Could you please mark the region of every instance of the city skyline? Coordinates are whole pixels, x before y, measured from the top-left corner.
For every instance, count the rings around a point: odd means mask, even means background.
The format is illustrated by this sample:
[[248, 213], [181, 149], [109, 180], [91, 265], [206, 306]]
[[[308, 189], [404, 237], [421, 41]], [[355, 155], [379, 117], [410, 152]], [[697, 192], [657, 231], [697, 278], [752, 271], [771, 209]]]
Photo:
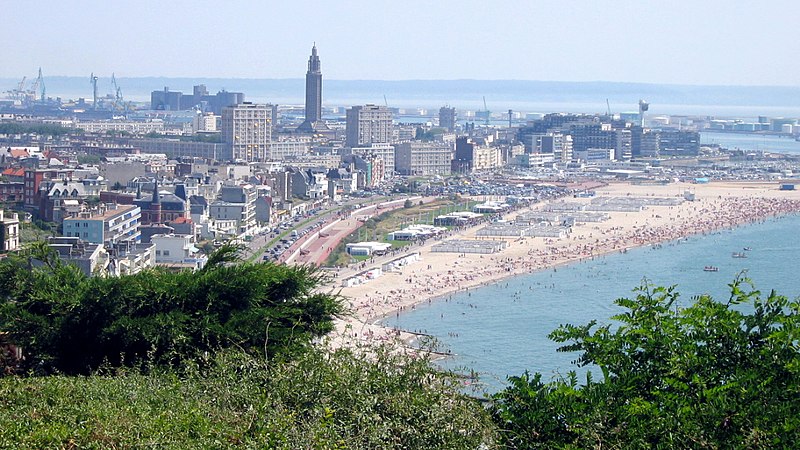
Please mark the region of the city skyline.
[[113, 73], [123, 77], [157, 76], [285, 79], [302, 77], [309, 46], [315, 41], [326, 61], [327, 80], [440, 80], [461, 79], [494, 80], [597, 81], [701, 85], [798, 86], [800, 79], [789, 50], [796, 39], [792, 13], [800, 9], [795, 3], [781, 0], [742, 5], [714, 0], [700, 4], [681, 2], [654, 5], [630, 0], [605, 4], [545, 1], [507, 1], [489, 5], [472, 1], [427, 3], [415, 0], [401, 3], [346, 1], [333, 4], [310, 2], [242, 2], [224, 7], [208, 2], [141, 2], [135, 9], [121, 4], [88, 0], [69, 2], [48, 2], [36, 11], [36, 28], [32, 28], [30, 10], [9, 7], [5, 25], [14, 45], [1, 54], [0, 78], [30, 77], [40, 65], [47, 76], [83, 76], [84, 72]]

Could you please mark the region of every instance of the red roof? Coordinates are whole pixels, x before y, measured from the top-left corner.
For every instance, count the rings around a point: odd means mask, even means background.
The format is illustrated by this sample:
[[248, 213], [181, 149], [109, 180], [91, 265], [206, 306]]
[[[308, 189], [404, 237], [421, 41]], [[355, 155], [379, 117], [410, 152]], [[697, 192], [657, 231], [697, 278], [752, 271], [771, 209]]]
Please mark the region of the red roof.
[[3, 176], [20, 177], [24, 177], [25, 172], [25, 168], [6, 168], [2, 173]]
[[172, 221], [172, 223], [180, 224], [187, 223], [192, 223], [192, 219], [190, 218], [183, 217], [179, 217]]
[[26, 158], [30, 156], [26, 149], [16, 149], [12, 148], [11, 150], [10, 148], [10, 156], [14, 158]]

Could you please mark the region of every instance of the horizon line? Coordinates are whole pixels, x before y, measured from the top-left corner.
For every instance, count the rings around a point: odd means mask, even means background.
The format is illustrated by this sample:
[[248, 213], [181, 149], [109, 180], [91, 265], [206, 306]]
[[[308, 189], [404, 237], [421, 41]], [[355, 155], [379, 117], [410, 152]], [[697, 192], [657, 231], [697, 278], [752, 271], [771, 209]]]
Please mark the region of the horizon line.
[[[433, 79], [420, 78], [398, 79], [353, 79], [325, 78], [324, 81], [348, 82], [374, 82], [393, 83], [416, 82], [508, 82], [541, 83], [586, 84], [607, 84], [653, 86], [700, 87], [743, 88], [777, 88], [800, 89], [800, 85], [791, 85], [775, 84], [771, 85], [721, 84], [696, 84], [661, 82], [628, 81], [592, 80], [577, 81], [573, 80], [543, 80], [521, 79], [489, 79], [467, 78]], [[159, 76], [155, 75], [139, 76], [114, 76], [118, 79], [189, 79], [269, 81], [304, 81], [303, 77], [272, 78], [266, 77], [234, 77], [212, 76]], [[86, 78], [82, 75], [48, 75], [43, 78]], [[20, 77], [0, 76], [0, 79], [15, 80], [21, 79]], [[110, 76], [100, 78], [112, 78]]]

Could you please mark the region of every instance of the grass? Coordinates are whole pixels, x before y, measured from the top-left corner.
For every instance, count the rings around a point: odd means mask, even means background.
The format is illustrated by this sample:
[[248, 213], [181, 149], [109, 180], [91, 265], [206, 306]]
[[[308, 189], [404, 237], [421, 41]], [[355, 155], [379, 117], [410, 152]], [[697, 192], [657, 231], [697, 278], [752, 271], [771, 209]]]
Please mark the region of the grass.
[[165, 449], [214, 448], [326, 449], [331, 448], [477, 448], [482, 442], [491, 442], [494, 430], [483, 407], [458, 392], [457, 378], [435, 373], [426, 362], [379, 351], [374, 358], [363, 358], [352, 352], [315, 350], [290, 363], [269, 362], [234, 352], [221, 353], [208, 365], [190, 365], [178, 371], [124, 372], [78, 377], [57, 376], [0, 378], [0, 448], [30, 449], [47, 448], [161, 448]]
[[386, 240], [386, 234], [401, 229], [409, 225], [419, 223], [432, 224], [435, 217], [455, 211], [461, 211], [470, 210], [477, 202], [473, 201], [455, 202], [449, 199], [440, 199], [421, 205], [417, 204], [409, 208], [403, 208], [384, 212], [367, 220], [356, 230], [345, 238], [333, 249], [325, 262], [325, 266], [345, 266], [351, 262], [351, 256], [346, 253], [346, 244], [366, 240], [374, 240], [392, 243], [394, 249], [409, 245], [410, 241]]

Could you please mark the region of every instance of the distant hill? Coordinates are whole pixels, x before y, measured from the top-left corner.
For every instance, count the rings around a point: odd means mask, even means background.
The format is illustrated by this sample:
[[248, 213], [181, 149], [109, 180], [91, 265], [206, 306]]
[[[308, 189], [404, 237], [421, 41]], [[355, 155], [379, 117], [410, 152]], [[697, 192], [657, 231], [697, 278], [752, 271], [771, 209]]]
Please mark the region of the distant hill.
[[[653, 106], [651, 113], [677, 113], [684, 109], [686, 113], [721, 114], [732, 113], [741, 108], [754, 114], [800, 116], [800, 87], [770, 86], [703, 86], [608, 82], [563, 82], [507, 80], [412, 80], [392, 81], [370, 80], [336, 80], [324, 79], [323, 102], [329, 106], [344, 106], [367, 103], [383, 104], [385, 95], [389, 106], [435, 108], [447, 104], [462, 109], [482, 110], [485, 95], [489, 109], [497, 112], [509, 109], [541, 112], [578, 109], [587, 112], [605, 112], [607, 98], [613, 112], [634, 111], [639, 98], [647, 99]], [[166, 85], [170, 90], [191, 93], [193, 84], [205, 84], [211, 94], [221, 90], [244, 92], [248, 101], [267, 102], [282, 104], [302, 104], [304, 100], [305, 79], [185, 78], [146, 77], [130, 78], [121, 77], [117, 79], [127, 100], [148, 101], [151, 91], [163, 89]], [[91, 97], [91, 87], [88, 77], [68, 77], [54, 76], [45, 78], [48, 95], [66, 98]], [[98, 79], [98, 89], [101, 96], [112, 93], [110, 77]], [[0, 91], [10, 90], [16, 86], [18, 79], [0, 78]], [[672, 107], [659, 109], [659, 105]], [[572, 107], [559, 109], [560, 105]], [[690, 108], [678, 108], [682, 105]]]

